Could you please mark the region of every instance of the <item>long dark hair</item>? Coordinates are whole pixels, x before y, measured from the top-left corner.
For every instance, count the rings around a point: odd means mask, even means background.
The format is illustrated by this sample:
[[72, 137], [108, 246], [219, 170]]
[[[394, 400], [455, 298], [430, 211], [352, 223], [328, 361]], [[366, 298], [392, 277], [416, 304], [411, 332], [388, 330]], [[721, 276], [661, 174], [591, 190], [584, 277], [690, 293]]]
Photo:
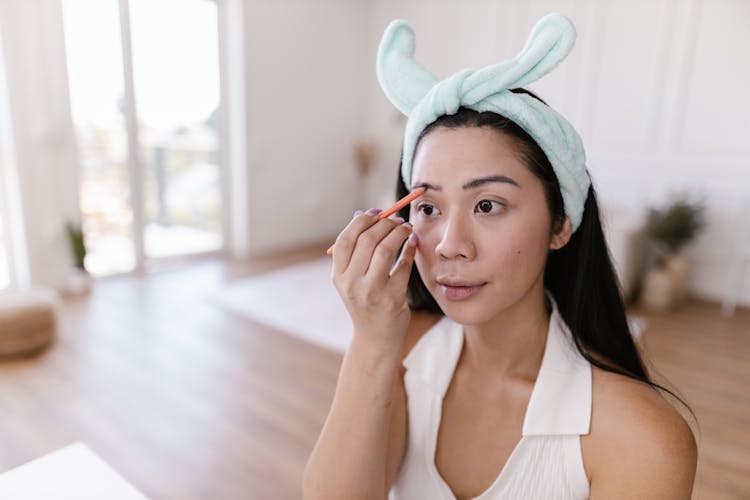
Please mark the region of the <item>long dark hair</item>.
[[[652, 381], [631, 333], [619, 284], [610, 256], [601, 224], [594, 185], [589, 189], [580, 226], [564, 247], [548, 253], [544, 277], [544, 286], [554, 297], [560, 313], [570, 330], [578, 351], [592, 364], [604, 370], [624, 375], [665, 391], [678, 400], [692, 413], [687, 404], [670, 390]], [[513, 138], [520, 159], [543, 184], [551, 218], [553, 234], [558, 232], [565, 220], [564, 205], [558, 181], [546, 155], [537, 143], [519, 126], [508, 118], [492, 112], [480, 112], [460, 107], [456, 114], [442, 116], [423, 130], [417, 142], [436, 127], [454, 128], [463, 127], [490, 127]], [[408, 303], [413, 310], [424, 310], [439, 314], [443, 312], [422, 281], [415, 265], [412, 269], [407, 292]], [[405, 196], [408, 192], [399, 172], [397, 186], [397, 199]], [[408, 221], [410, 210], [408, 205], [398, 213]], [[544, 102], [532, 93], [523, 89], [513, 89], [514, 93], [525, 93]]]

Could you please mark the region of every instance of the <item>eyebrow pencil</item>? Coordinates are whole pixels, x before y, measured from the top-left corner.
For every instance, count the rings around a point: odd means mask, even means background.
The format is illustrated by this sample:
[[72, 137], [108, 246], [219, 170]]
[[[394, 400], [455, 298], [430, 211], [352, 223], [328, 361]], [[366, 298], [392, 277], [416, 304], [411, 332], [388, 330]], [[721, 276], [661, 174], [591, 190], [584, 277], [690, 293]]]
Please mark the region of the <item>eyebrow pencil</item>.
[[[421, 196], [426, 191], [427, 187], [419, 187], [387, 209], [379, 213], [377, 217], [379, 221], [397, 212], [417, 198]], [[328, 256], [333, 254], [334, 244], [327, 251]]]

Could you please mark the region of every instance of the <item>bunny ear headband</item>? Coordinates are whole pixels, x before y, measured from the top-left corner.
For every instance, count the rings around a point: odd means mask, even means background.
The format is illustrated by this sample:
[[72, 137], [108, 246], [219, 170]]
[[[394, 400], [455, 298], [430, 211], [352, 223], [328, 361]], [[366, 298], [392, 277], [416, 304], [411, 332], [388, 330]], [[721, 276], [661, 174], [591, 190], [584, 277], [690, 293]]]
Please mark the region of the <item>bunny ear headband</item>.
[[441, 81], [414, 61], [415, 37], [413, 29], [403, 20], [394, 20], [384, 32], [377, 55], [377, 74], [378, 80], [387, 97], [408, 119], [405, 132], [401, 174], [408, 189], [411, 185], [412, 163], [418, 137], [424, 128], [441, 116], [455, 114], [460, 106], [481, 112], [490, 111], [511, 119], [528, 133], [542, 149], [551, 163], [560, 185], [565, 209], [575, 231], [580, 224], [590, 182], [585, 163], [585, 154], [581, 139], [569, 122], [547, 105], [528, 95], [512, 93], [510, 89], [521, 87], [535, 81], [548, 73], [566, 57], [572, 48], [576, 37], [575, 28], [567, 18], [559, 14], [548, 14], [535, 25], [523, 49], [515, 58], [477, 70], [465, 69]]

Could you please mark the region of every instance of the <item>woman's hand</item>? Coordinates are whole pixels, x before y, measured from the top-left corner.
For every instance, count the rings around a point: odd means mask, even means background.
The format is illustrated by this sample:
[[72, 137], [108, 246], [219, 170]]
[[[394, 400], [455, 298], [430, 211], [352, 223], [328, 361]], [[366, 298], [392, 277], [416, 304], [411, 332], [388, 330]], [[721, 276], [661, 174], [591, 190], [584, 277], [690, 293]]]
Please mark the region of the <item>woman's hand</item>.
[[[418, 242], [410, 224], [399, 218], [377, 220], [378, 209], [372, 209], [363, 214], [356, 215], [336, 239], [333, 257], [332, 280], [352, 319], [355, 335], [365, 335], [374, 342], [400, 349], [410, 318], [410, 311], [406, 299], [406, 290]], [[394, 262], [401, 246], [407, 240], [395, 267]]]

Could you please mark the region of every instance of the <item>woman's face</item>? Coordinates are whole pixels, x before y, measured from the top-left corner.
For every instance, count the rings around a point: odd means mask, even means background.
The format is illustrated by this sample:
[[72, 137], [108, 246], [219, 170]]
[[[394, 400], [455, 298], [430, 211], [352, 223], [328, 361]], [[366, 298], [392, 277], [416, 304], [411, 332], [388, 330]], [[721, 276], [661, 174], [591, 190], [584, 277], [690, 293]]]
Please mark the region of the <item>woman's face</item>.
[[438, 126], [421, 139], [413, 163], [413, 187], [426, 184], [428, 188], [423, 196], [411, 204], [410, 220], [419, 239], [416, 263], [421, 278], [446, 315], [464, 325], [485, 323], [522, 298], [535, 286], [543, 286], [543, 274], [548, 251], [556, 245], [550, 234], [550, 216], [542, 184], [518, 158], [514, 139], [489, 127], [466, 127], [451, 129]]

